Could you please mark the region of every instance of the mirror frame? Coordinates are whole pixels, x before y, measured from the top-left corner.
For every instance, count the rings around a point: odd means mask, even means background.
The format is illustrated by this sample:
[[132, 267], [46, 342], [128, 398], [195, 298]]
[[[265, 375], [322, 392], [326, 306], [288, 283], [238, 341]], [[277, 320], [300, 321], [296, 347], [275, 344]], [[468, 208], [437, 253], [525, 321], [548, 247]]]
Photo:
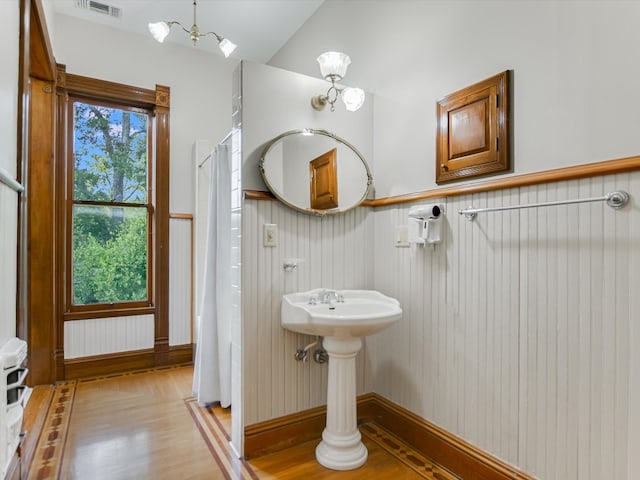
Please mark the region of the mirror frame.
[[[328, 131], [320, 129], [305, 128], [301, 129], [291, 130], [278, 135], [267, 143], [263, 150], [258, 164], [258, 168], [261, 174], [263, 180], [270, 192], [281, 202], [287, 206], [299, 212], [320, 216], [341, 214], [360, 206], [367, 197], [371, 189], [373, 178], [368, 164], [357, 148], [344, 139]], [[331, 209], [322, 210], [310, 208], [306, 208], [293, 204], [281, 196], [270, 183], [266, 175], [264, 167], [266, 156], [273, 145], [285, 137], [297, 134], [302, 134], [323, 135], [331, 138], [338, 142], [342, 143], [353, 151], [364, 165], [367, 177], [367, 184], [363, 195], [356, 203], [345, 208], [338, 207]]]

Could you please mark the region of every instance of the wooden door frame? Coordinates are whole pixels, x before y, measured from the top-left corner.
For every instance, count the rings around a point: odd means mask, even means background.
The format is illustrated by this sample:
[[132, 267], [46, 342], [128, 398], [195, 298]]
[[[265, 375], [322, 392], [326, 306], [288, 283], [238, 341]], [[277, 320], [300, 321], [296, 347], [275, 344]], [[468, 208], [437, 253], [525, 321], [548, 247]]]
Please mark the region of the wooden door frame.
[[53, 383], [55, 379], [54, 353], [56, 344], [55, 264], [54, 219], [55, 191], [53, 179], [55, 135], [55, 96], [56, 68], [41, 0], [20, 0], [20, 25], [18, 131], [17, 140], [18, 179], [25, 187], [25, 193], [21, 196], [18, 215], [17, 329], [18, 336], [27, 341], [29, 351], [30, 385]]

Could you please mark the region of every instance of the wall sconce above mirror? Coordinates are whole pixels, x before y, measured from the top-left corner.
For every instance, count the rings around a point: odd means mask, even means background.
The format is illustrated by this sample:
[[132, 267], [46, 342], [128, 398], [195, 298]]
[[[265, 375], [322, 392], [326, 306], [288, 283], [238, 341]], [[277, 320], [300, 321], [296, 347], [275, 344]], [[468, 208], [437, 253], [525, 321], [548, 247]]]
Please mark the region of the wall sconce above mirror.
[[267, 144], [262, 153], [258, 166], [265, 183], [274, 196], [286, 205], [300, 212], [318, 215], [336, 214], [345, 212], [359, 205], [367, 196], [373, 180], [368, 164], [358, 150], [347, 141], [325, 130], [309, 129], [301, 129], [286, 132], [276, 137]]
[[356, 111], [364, 105], [365, 98], [365, 94], [362, 89], [349, 87], [345, 88], [340, 88], [336, 87], [336, 82], [340, 81], [346, 74], [347, 69], [351, 61], [350, 57], [344, 53], [331, 51], [324, 53], [317, 58], [320, 68], [321, 74], [326, 80], [332, 82], [326, 94], [322, 94], [312, 97], [311, 102], [312, 107], [316, 110], [321, 111], [328, 103], [332, 112], [335, 111], [335, 103], [339, 97], [341, 97], [348, 111]]

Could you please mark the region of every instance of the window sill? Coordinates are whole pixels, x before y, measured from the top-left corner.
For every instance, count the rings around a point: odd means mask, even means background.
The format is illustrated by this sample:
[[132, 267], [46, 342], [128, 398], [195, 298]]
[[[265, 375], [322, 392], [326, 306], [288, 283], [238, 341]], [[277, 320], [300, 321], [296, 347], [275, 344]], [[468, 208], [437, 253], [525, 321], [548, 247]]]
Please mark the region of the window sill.
[[141, 315], [154, 314], [156, 310], [155, 307], [137, 307], [135, 308], [131, 308], [109, 309], [73, 312], [67, 312], [63, 314], [63, 321], [82, 320], [101, 318], [119, 317]]

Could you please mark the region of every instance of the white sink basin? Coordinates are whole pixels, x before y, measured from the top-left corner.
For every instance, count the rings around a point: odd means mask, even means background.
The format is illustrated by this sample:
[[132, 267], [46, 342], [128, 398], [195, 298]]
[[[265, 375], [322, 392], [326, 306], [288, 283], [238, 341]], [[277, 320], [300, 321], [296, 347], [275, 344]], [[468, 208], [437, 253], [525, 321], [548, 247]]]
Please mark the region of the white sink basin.
[[336, 470], [354, 470], [366, 462], [368, 455], [357, 426], [356, 391], [356, 373], [355, 358], [362, 345], [361, 337], [375, 333], [398, 321], [403, 314], [399, 302], [376, 291], [366, 290], [347, 290], [337, 291], [322, 289], [317, 289], [306, 292], [284, 295], [282, 303], [281, 323], [284, 328], [300, 333], [324, 337], [323, 344], [329, 357], [328, 370], [326, 426], [316, 450], [316, 460], [325, 467]]
[[[372, 290], [347, 290], [335, 291], [323, 289], [317, 289], [306, 292], [284, 295], [282, 304], [281, 317], [282, 327], [300, 333], [312, 335], [338, 337], [361, 337], [373, 334], [385, 328], [398, 321], [402, 315], [402, 310], [397, 300]], [[330, 292], [331, 299], [323, 301], [323, 297], [326, 292]]]

